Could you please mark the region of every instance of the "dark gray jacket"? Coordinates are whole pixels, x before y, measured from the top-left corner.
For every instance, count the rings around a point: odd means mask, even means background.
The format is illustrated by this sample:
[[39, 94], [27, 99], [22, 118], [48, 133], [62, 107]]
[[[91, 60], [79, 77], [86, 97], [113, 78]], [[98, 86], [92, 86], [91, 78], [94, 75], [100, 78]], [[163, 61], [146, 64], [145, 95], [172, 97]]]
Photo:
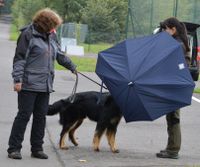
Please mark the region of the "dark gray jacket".
[[16, 50], [13, 62], [13, 69], [12, 76], [14, 80], [14, 83], [21, 82], [22, 84], [22, 90], [25, 90], [41, 92], [53, 92], [54, 67], [54, 60], [57, 60], [58, 63], [73, 72], [76, 67], [68, 57], [64, 55], [64, 53], [60, 51], [60, 49], [54, 38], [53, 34], [42, 34], [35, 30], [33, 23], [20, 30], [22, 31], [18, 39], [17, 44]]

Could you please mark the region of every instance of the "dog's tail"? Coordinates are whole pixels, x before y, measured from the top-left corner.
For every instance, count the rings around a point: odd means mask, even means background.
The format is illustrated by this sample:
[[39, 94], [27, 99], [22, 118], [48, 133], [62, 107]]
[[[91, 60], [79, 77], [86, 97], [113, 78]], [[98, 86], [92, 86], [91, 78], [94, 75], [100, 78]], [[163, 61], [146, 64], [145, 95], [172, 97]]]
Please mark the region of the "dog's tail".
[[55, 102], [51, 105], [49, 105], [48, 110], [47, 116], [48, 115], [54, 115], [59, 113], [62, 112], [63, 109], [68, 101], [68, 100], [65, 99], [64, 101], [63, 99]]

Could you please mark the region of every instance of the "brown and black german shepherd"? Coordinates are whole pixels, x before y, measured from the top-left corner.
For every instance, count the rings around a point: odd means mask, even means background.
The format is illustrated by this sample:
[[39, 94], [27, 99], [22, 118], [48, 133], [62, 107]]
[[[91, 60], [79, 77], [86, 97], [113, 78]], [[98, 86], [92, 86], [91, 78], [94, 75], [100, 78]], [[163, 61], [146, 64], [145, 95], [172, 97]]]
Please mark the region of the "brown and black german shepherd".
[[116, 146], [115, 140], [115, 136], [117, 131], [117, 128], [122, 116], [122, 114], [119, 108], [114, 101], [112, 97], [109, 93], [104, 93], [100, 94], [99, 92], [91, 91], [87, 92], [75, 93], [75, 99], [73, 103], [70, 102], [70, 96], [66, 99], [62, 99], [56, 102], [49, 106], [49, 110], [47, 115], [53, 115], [60, 112], [60, 122], [63, 127], [60, 136], [60, 141], [59, 145], [61, 149], [69, 149], [65, 144], [65, 138], [68, 132], [69, 138], [76, 147], [78, 144], [74, 136], [75, 130], [82, 124], [83, 120], [87, 117], [91, 120], [97, 122], [97, 123], [93, 139], [93, 145], [94, 151], [99, 151], [100, 140], [104, 132], [106, 132], [107, 139], [111, 149], [112, 153], [118, 153], [119, 151]]

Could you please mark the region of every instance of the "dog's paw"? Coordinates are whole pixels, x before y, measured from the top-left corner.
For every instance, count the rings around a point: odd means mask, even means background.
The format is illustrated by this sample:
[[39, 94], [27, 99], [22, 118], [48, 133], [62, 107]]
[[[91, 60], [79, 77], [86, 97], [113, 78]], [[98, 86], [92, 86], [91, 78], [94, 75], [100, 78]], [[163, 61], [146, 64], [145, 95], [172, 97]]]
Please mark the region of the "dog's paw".
[[117, 149], [111, 151], [114, 153], [118, 153], [121, 152]]
[[74, 146], [78, 146], [78, 143], [74, 143]]
[[59, 148], [63, 150], [68, 150], [70, 148], [66, 146], [62, 146], [62, 147]]
[[101, 150], [98, 148], [94, 148], [95, 153], [96, 152], [99, 152]]
[[77, 144], [76, 140], [70, 140], [74, 146], [78, 146], [78, 142]]

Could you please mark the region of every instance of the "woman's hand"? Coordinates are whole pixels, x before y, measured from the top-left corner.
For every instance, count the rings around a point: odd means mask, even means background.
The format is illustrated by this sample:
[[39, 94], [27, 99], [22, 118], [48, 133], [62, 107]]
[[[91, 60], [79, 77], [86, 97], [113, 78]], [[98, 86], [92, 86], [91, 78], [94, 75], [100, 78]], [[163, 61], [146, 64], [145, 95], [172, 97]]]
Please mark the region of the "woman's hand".
[[20, 92], [22, 87], [22, 83], [15, 83], [14, 86], [14, 91], [19, 92]]
[[71, 72], [76, 75], [77, 75], [78, 71], [76, 69]]

